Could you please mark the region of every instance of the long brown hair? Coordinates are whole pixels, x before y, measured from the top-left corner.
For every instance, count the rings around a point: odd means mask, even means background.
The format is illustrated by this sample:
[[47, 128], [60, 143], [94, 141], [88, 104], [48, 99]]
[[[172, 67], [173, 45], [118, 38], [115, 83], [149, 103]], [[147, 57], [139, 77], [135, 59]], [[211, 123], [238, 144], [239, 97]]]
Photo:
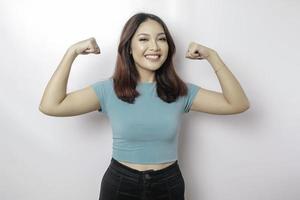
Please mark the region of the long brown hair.
[[115, 69], [113, 76], [114, 89], [116, 94], [118, 98], [129, 103], [134, 103], [135, 97], [137, 97], [141, 94], [136, 90], [136, 88], [139, 78], [139, 74], [135, 66], [133, 58], [130, 52], [130, 48], [131, 40], [134, 34], [141, 23], [149, 19], [155, 20], [157, 22], [162, 25], [166, 36], [169, 49], [167, 58], [160, 68], [155, 71], [156, 86], [157, 90], [157, 95], [164, 101], [169, 103], [173, 102], [177, 100], [178, 96], [185, 96], [187, 93], [187, 88], [186, 84], [182, 81], [176, 73], [174, 67], [173, 62], [173, 58], [175, 51], [175, 45], [170, 33], [165, 23], [157, 16], [152, 14], [146, 13], [137, 13], [130, 18], [126, 23], [122, 31], [118, 48], [118, 52]]

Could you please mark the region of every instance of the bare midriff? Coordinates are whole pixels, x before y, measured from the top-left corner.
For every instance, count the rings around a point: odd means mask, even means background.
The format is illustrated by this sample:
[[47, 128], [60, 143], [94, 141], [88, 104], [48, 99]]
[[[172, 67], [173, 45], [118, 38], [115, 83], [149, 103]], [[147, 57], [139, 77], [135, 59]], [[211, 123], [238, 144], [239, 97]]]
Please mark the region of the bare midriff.
[[150, 170], [152, 169], [156, 171], [156, 170], [160, 170], [169, 166], [173, 164], [175, 161], [170, 162], [166, 163], [156, 164], [142, 164], [130, 163], [122, 161], [118, 161], [121, 163], [131, 168], [135, 169], [139, 171], [143, 171]]

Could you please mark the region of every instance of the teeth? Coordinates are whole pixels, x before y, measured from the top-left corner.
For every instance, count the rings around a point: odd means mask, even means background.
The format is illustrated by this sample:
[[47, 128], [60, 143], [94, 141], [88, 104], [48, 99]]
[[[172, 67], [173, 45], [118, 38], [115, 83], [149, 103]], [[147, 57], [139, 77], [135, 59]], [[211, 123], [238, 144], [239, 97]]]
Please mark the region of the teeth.
[[157, 55], [146, 55], [146, 58], [153, 59], [157, 59], [161, 56]]

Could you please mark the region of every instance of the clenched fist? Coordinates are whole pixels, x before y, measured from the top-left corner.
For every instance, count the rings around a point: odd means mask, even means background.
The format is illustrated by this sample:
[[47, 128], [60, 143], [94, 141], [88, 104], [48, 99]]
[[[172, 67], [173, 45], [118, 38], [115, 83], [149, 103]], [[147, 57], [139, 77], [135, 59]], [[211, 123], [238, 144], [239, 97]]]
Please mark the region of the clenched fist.
[[186, 58], [195, 59], [206, 59], [208, 58], [210, 54], [214, 52], [214, 50], [199, 44], [195, 43], [196, 42], [191, 42], [189, 45], [188, 49], [186, 53]]
[[100, 49], [95, 39], [96, 38], [91, 37], [91, 38], [78, 42], [70, 47], [75, 51], [75, 52], [77, 55], [82, 54], [84, 55], [92, 53], [96, 54], [100, 54]]

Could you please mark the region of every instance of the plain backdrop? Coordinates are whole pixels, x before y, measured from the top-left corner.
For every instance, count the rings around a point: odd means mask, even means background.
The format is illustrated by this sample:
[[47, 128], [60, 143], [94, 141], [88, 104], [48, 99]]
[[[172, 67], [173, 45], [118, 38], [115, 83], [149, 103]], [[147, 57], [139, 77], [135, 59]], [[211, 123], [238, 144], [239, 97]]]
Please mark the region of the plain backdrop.
[[196, 42], [216, 50], [225, 63], [239, 81], [249, 99], [251, 107], [244, 113], [233, 115], [215, 115], [192, 111], [184, 116], [179, 138], [179, 162], [185, 181], [186, 200], [296, 200], [300, 198], [300, 135], [299, 82], [300, 70], [299, 50], [300, 42], [300, 2], [295, 0], [226, 0], [148, 0], [70, 1], [56, 0], [42, 1], [34, 0], [20, 1], [0, 0], [0, 92], [0, 200], [98, 200], [102, 177], [110, 162], [112, 150], [112, 133], [110, 121], [103, 113], [95, 112], [73, 117], [52, 117], [42, 114], [38, 108], [45, 87], [69, 46], [79, 41], [95, 36], [101, 50], [101, 55], [81, 55], [74, 61], [68, 83], [68, 92], [82, 88], [113, 75], [119, 39], [124, 23], [134, 14], [141, 11], [156, 14], [165, 21], [175, 41], [177, 50], [175, 58], [176, 71], [182, 79], [207, 89], [222, 92], [219, 82], [212, 68], [206, 60], [188, 60], [184, 56], [190, 41]]

